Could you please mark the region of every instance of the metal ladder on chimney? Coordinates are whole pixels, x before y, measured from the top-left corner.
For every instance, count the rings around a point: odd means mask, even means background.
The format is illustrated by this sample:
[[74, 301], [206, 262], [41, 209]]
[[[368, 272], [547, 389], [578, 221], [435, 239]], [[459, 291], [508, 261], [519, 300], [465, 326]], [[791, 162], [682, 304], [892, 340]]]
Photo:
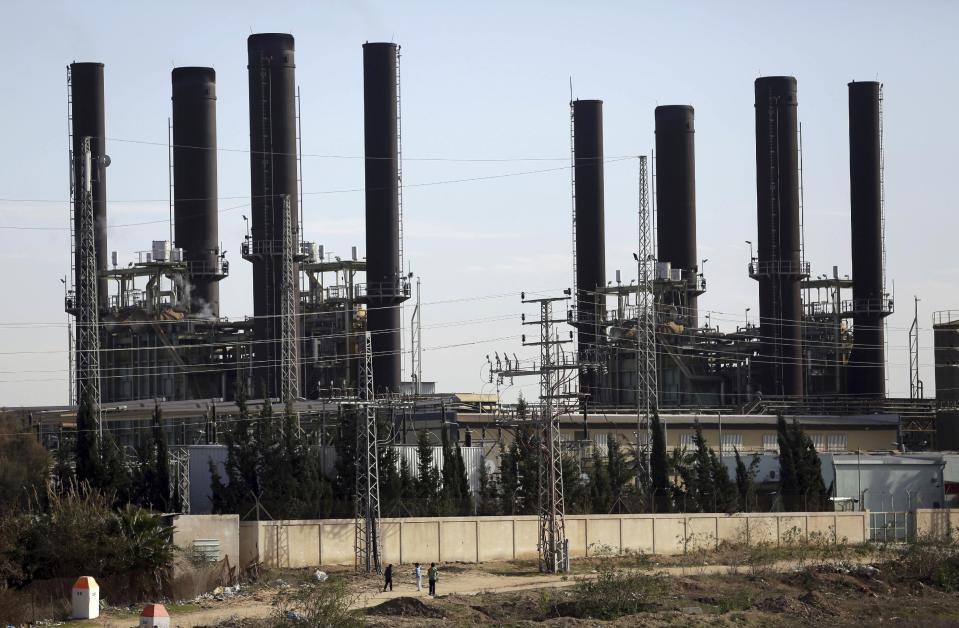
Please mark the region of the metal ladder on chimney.
[[[399, 263], [398, 267], [401, 276], [404, 272], [403, 202], [403, 175], [402, 142], [401, 101], [400, 46], [396, 44], [396, 112], [397, 134], [397, 158], [396, 169], [398, 185], [398, 245]], [[393, 279], [399, 289], [399, 277]]]
[[782, 299], [780, 275], [782, 260], [779, 225], [780, 215], [779, 182], [778, 103], [780, 98], [770, 96], [768, 109], [770, 174], [769, 172], [770, 200], [770, 234], [773, 254], [767, 262], [771, 267], [766, 269], [767, 278], [772, 284], [772, 323], [770, 327], [773, 331], [768, 341], [773, 342], [775, 355], [766, 357], [775, 361], [773, 368], [776, 378], [773, 391], [765, 391], [769, 394], [781, 394], [783, 371], [783, 330], [785, 323], [782, 316], [776, 314], [783, 314], [780, 304]]
[[[885, 155], [884, 146], [883, 101], [883, 87], [880, 83], [879, 90], [879, 136], [880, 168], [879, 172], [880, 182], [880, 210], [881, 232], [881, 256], [882, 290], [880, 297], [880, 311], [884, 311], [884, 304], [886, 293], [886, 247], [885, 243], [886, 223], [884, 178], [884, 159]], [[889, 356], [888, 331], [888, 319], [883, 317], [883, 332], [884, 356]], [[884, 369], [886, 391], [888, 390], [889, 370]]]
[[[577, 307], [578, 298], [576, 245], [577, 237], [576, 202], [576, 190], [575, 167], [576, 163], [575, 154], [575, 126], [574, 103], [572, 96], [572, 88], [571, 86], [570, 104], [570, 174], [571, 196], [571, 214], [572, 218], [571, 225], [573, 274], [572, 275], [572, 294], [574, 298], [573, 307]], [[577, 310], [577, 317], [581, 314]]]
[[69, 215], [70, 262], [70, 274], [68, 280], [68, 285], [71, 290], [75, 290], [76, 256], [75, 210], [76, 196], [76, 183], [75, 179], [72, 120], [72, 74], [69, 64], [67, 70], [67, 113], [68, 135], [69, 175], [69, 203], [68, 207]]
[[[72, 74], [69, 64], [67, 68], [67, 115], [68, 137], [69, 185], [68, 213], [69, 217], [69, 243], [70, 248], [69, 265], [70, 271], [65, 283], [67, 292], [73, 292], [75, 307], [76, 248], [75, 217], [76, 187], [74, 161], [72, 119]], [[72, 339], [73, 332], [68, 314], [68, 338], [71, 338], [69, 349], [68, 397], [72, 406], [77, 400], [75, 357]]]

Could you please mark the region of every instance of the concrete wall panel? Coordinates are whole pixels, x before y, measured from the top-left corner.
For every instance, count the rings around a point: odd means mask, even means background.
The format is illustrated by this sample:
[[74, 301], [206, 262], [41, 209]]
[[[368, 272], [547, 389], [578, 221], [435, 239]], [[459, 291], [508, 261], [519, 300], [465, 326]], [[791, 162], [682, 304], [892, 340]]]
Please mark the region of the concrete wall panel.
[[478, 552], [478, 561], [483, 562], [488, 561], [511, 560], [513, 556], [513, 543], [514, 523], [511, 518], [497, 518], [478, 518], [479, 547]]

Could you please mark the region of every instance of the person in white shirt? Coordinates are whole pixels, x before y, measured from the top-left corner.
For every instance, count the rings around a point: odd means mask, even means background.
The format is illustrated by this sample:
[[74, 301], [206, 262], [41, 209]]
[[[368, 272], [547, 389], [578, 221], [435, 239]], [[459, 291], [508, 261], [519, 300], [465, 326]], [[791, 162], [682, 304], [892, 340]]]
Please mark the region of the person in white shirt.
[[419, 563], [415, 563], [414, 574], [416, 581], [417, 587], [417, 591], [422, 591], [422, 571], [421, 567]]

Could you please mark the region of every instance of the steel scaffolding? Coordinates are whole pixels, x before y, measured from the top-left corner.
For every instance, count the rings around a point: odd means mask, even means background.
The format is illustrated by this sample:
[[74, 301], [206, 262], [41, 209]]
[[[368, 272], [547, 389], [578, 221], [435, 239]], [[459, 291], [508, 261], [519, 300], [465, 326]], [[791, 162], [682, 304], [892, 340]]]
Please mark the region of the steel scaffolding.
[[639, 156], [639, 251], [637, 255], [638, 268], [637, 297], [637, 347], [636, 351], [637, 367], [637, 482], [642, 483], [642, 475], [649, 479], [649, 449], [651, 445], [651, 417], [658, 409], [658, 384], [656, 338], [656, 305], [654, 286], [656, 259], [652, 235], [648, 188], [647, 157]]
[[77, 230], [79, 279], [76, 289], [77, 340], [76, 345], [76, 386], [79, 403], [88, 403], [98, 438], [102, 436], [100, 380], [100, 351], [97, 258], [95, 239], [95, 222], [92, 185], [93, 160], [90, 137], [84, 137], [82, 141], [79, 222]]
[[296, 304], [297, 271], [295, 263], [296, 237], [293, 220], [290, 195], [283, 195], [283, 233], [281, 267], [282, 272], [281, 293], [281, 371], [280, 375], [281, 397], [286, 407], [290, 408], [299, 395], [298, 376]]
[[355, 567], [370, 573], [381, 573], [381, 545], [379, 525], [380, 512], [379, 495], [377, 427], [372, 364], [371, 333], [366, 331], [364, 358], [362, 362], [361, 376], [363, 396], [360, 407], [356, 429], [355, 518]]

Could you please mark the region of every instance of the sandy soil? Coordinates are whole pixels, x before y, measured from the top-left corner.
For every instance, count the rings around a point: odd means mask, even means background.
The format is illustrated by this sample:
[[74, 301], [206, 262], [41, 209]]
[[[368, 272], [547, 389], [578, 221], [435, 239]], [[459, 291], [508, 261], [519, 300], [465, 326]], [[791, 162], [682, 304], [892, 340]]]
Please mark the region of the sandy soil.
[[[561, 575], [545, 575], [507, 563], [476, 565], [447, 565], [441, 570], [438, 591], [440, 598], [451, 596], [458, 597], [513, 593], [546, 588], [556, 589], [575, 585], [575, 579]], [[186, 628], [202, 626], [213, 626], [231, 619], [267, 619], [273, 610], [271, 604], [277, 587], [269, 583], [252, 588], [252, 594], [222, 601], [202, 601], [204, 607], [171, 613], [171, 625]], [[354, 608], [368, 608], [398, 598], [418, 598], [428, 602], [425, 580], [421, 593], [416, 591], [415, 581], [405, 564], [397, 569], [393, 591], [382, 592], [382, 582], [379, 578], [359, 576], [352, 577], [351, 589], [359, 595]], [[743, 567], [732, 565], [653, 566], [651, 572], [662, 573], [674, 577], [719, 575], [741, 573]], [[102, 616], [95, 625], [123, 628], [137, 624], [135, 616]], [[798, 561], [779, 561], [767, 567], [772, 571], [785, 572], [796, 569]], [[574, 578], [590, 578], [593, 574], [580, 572]]]

